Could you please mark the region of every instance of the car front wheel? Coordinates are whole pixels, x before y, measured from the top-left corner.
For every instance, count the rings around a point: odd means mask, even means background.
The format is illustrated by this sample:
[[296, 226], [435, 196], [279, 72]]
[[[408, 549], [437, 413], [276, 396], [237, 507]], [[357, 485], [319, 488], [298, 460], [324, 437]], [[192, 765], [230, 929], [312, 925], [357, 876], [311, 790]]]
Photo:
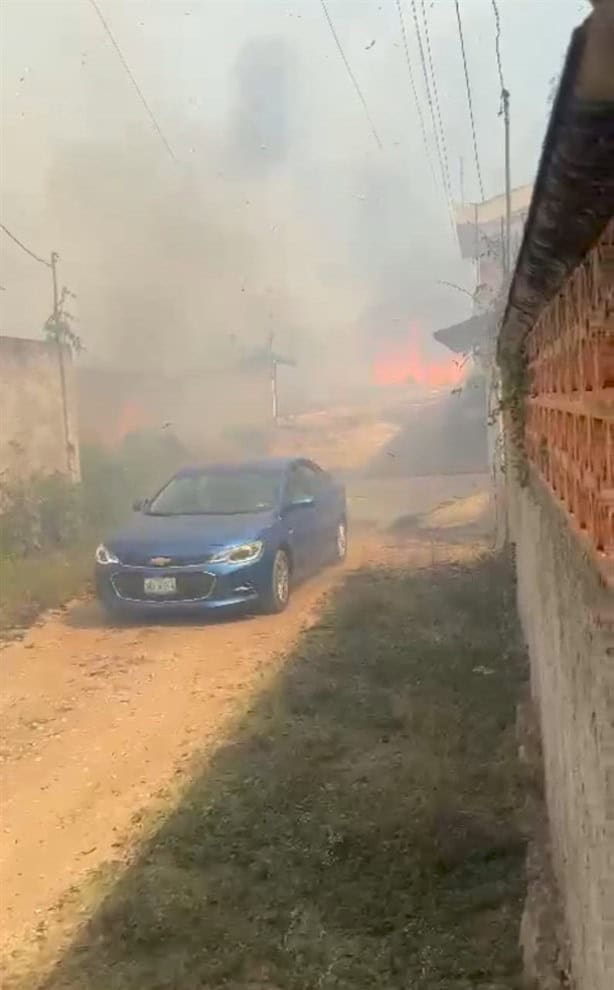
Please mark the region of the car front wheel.
[[290, 576], [291, 572], [289, 555], [284, 549], [279, 549], [276, 553], [273, 561], [269, 583], [269, 587], [263, 601], [264, 611], [274, 614], [283, 612], [288, 604], [290, 596]]
[[338, 523], [335, 534], [334, 561], [341, 563], [346, 559], [348, 542], [347, 533], [347, 524], [344, 519]]

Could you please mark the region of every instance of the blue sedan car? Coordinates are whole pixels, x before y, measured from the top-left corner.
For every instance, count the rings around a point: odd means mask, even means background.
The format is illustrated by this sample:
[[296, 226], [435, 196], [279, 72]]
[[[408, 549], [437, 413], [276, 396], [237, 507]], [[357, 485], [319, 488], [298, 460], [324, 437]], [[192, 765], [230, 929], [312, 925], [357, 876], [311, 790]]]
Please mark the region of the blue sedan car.
[[202, 611], [239, 606], [254, 606], [273, 613], [285, 610], [293, 584], [328, 563], [345, 559], [347, 547], [347, 524], [345, 490], [314, 463], [303, 459], [267, 460], [241, 464], [186, 468], [174, 476], [153, 498], [135, 504], [136, 517], [127, 527], [113, 535], [96, 549], [96, 587], [101, 604], [112, 614], [153, 614]]

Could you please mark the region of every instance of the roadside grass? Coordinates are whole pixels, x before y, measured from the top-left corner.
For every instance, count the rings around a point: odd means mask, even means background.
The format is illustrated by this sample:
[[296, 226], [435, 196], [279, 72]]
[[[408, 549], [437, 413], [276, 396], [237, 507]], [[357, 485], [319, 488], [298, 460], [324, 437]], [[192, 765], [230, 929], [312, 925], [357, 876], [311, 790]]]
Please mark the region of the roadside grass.
[[523, 798], [514, 737], [515, 704], [525, 675], [523, 652], [516, 625], [511, 573], [505, 560], [489, 556], [469, 566], [444, 565], [422, 570], [368, 570], [351, 577], [330, 603], [319, 623], [304, 635], [273, 688], [258, 699], [233, 736], [196, 775], [182, 799], [84, 928], [49, 978], [35, 984], [49, 990], [212, 990], [223, 987], [238, 990], [367, 990], [509, 990], [520, 985], [518, 927], [524, 888], [524, 845], [517, 818]]
[[96, 545], [93, 536], [91, 540], [82, 539], [75, 545], [62, 549], [48, 550], [43, 553], [21, 557], [0, 555], [0, 632], [28, 626], [43, 611], [61, 606], [71, 599], [88, 589], [93, 570], [93, 551]]
[[0, 484], [0, 633], [30, 624], [43, 610], [60, 606], [88, 589], [93, 567], [93, 553], [98, 541], [127, 516], [133, 499], [155, 491], [188, 457], [187, 451], [172, 434], [146, 433], [129, 434], [117, 450], [109, 450], [100, 446], [84, 446], [81, 450], [82, 481], [76, 485], [60, 474], [42, 475]]

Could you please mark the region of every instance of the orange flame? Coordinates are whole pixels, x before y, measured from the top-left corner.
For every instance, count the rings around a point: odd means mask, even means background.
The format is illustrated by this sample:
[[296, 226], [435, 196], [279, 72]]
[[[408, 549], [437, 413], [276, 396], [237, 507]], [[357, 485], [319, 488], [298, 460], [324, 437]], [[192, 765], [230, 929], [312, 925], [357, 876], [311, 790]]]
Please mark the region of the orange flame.
[[115, 430], [116, 438], [119, 442], [123, 441], [130, 433], [145, 429], [152, 425], [151, 418], [143, 407], [136, 401], [129, 400], [120, 408], [120, 412], [118, 417]]
[[404, 341], [392, 343], [377, 356], [373, 364], [373, 377], [376, 384], [382, 386], [394, 386], [414, 384], [434, 388], [457, 385], [463, 377], [461, 361], [453, 358], [433, 359], [426, 356], [420, 342], [420, 335], [416, 326], [410, 329], [410, 337]]

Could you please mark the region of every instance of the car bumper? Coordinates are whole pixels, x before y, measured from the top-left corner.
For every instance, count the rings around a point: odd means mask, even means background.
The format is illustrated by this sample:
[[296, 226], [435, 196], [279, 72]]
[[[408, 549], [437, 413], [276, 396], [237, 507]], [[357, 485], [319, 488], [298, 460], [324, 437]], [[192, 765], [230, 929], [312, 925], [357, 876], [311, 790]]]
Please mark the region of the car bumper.
[[[147, 614], [152, 615], [175, 614], [193, 614], [256, 604], [268, 587], [271, 563], [266, 556], [255, 563], [246, 565], [221, 564], [201, 566], [159, 568], [143, 567], [130, 567], [123, 565], [96, 566], [95, 579], [98, 598], [107, 609], [118, 614]], [[144, 584], [146, 578], [160, 578], [173, 577], [177, 582], [177, 593], [172, 596], [145, 595]], [[186, 593], [188, 584], [191, 589]]]

